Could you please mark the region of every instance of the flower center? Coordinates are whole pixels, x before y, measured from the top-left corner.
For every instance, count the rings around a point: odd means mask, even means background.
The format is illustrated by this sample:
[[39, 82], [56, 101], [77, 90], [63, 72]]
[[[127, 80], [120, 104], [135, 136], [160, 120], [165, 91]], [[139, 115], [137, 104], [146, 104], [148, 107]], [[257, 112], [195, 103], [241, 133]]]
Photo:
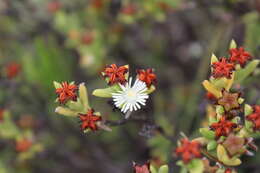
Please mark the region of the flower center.
[[131, 89], [129, 89], [126, 93], [127, 96], [130, 101], [131, 99], [131, 101], [136, 99], [137, 95], [135, 91]]

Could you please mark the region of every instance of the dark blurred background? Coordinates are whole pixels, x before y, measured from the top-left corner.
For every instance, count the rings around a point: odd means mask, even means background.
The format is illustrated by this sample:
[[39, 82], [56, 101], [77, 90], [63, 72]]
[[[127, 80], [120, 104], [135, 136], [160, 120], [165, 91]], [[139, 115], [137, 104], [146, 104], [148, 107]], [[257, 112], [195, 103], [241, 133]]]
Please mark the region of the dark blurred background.
[[[39, 142], [44, 146], [44, 150], [26, 161], [16, 161], [17, 154], [13, 150], [13, 143], [0, 138], [0, 171], [10, 173], [114, 173], [132, 173], [132, 160], [142, 164], [149, 159], [156, 165], [168, 163], [171, 168], [171, 172], [179, 172], [175, 164], [176, 158], [172, 157], [172, 152], [182, 131], [191, 138], [199, 135], [197, 130], [206, 118], [206, 102], [204, 98], [205, 92], [200, 83], [208, 77], [210, 58], [213, 51], [218, 57], [227, 56], [230, 40], [234, 39], [239, 46], [243, 45], [256, 59], [260, 55], [260, 0], [0, 0], [0, 63], [1, 67], [0, 94], [0, 105], [2, 109], [8, 109], [11, 113], [11, 117], [16, 123], [20, 121], [27, 122]], [[141, 68], [155, 68], [158, 79], [157, 89], [149, 103], [143, 110], [136, 112], [133, 116], [137, 119], [118, 126], [112, 127], [113, 132], [100, 132], [84, 134], [80, 131], [78, 120], [55, 114], [55, 90], [53, 86], [53, 81], [74, 81], [78, 84], [82, 82], [86, 83], [90, 95], [94, 88], [105, 88], [105, 82], [101, 79], [100, 73], [106, 65], [113, 63], [120, 65], [129, 64], [131, 73], [135, 75], [135, 70]], [[112, 120], [118, 120], [122, 118], [119, 111], [113, 111], [107, 100], [90, 96], [90, 101], [92, 106], [105, 117]], [[260, 103], [260, 77], [256, 75], [244, 84], [244, 96], [248, 99], [248, 103]], [[245, 157], [239, 172], [259, 172], [260, 152], [254, 157]], [[159, 125], [172, 140], [167, 139], [153, 130]], [[10, 76], [10, 68], [13, 75]]]

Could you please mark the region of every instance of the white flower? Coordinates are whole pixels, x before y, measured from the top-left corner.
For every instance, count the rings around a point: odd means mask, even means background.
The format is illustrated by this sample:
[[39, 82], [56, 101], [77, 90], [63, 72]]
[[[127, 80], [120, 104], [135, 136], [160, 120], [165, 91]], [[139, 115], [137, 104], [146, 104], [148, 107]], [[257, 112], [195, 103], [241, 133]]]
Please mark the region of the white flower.
[[141, 109], [141, 105], [145, 105], [146, 101], [149, 97], [149, 96], [146, 92], [148, 89], [145, 83], [146, 82], [143, 82], [138, 79], [137, 78], [135, 82], [132, 87], [132, 80], [131, 76], [128, 82], [127, 82], [125, 86], [120, 84], [119, 85], [122, 90], [115, 93], [112, 93], [112, 95], [115, 106], [121, 109], [121, 111], [125, 113], [130, 110], [132, 113], [133, 109], [135, 111], [139, 109]]

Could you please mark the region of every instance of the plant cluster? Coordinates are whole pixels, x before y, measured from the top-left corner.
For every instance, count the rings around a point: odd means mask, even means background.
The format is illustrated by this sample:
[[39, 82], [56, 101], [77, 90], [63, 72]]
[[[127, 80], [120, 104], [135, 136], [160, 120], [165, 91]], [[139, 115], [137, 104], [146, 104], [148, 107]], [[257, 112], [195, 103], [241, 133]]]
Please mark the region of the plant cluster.
[[[179, 141], [174, 153], [174, 157], [179, 156], [183, 160], [176, 162], [185, 172], [198, 173], [208, 172], [209, 173], [236, 173], [235, 167], [242, 163], [241, 158], [244, 155], [252, 156], [257, 147], [254, 143], [254, 135], [259, 133], [260, 127], [260, 106], [246, 104], [240, 84], [252, 74], [259, 63], [259, 60], [254, 60], [251, 54], [242, 47], [238, 48], [233, 40], [230, 45], [229, 53], [229, 57], [224, 57], [218, 58], [213, 54], [211, 58], [211, 74], [209, 80], [203, 81], [203, 86], [207, 91], [208, 107], [212, 108], [208, 116], [208, 122], [206, 127], [198, 129], [203, 136], [190, 140], [182, 133], [183, 138]], [[157, 78], [153, 69], [146, 69], [136, 70], [137, 73], [135, 77], [129, 75], [129, 65], [120, 66], [112, 64], [105, 67], [101, 74], [108, 87], [103, 89], [96, 89], [91, 93], [95, 96], [110, 99], [115, 110], [119, 110], [124, 116], [122, 120], [128, 121], [132, 112], [137, 111], [145, 106], [150, 94], [156, 90], [156, 84]], [[101, 130], [112, 131], [108, 120], [90, 106], [88, 98], [87, 89], [84, 83], [77, 85], [73, 82], [69, 83], [65, 82], [60, 83], [54, 82], [56, 93], [58, 97], [56, 101], [61, 105], [57, 107], [55, 112], [67, 116], [78, 117], [80, 121], [80, 127], [83, 132], [87, 132]], [[134, 173], [156, 173], [154, 166], [149, 163], [143, 165], [133, 164]], [[158, 171], [158, 173], [168, 173], [168, 166], [164, 165]]]

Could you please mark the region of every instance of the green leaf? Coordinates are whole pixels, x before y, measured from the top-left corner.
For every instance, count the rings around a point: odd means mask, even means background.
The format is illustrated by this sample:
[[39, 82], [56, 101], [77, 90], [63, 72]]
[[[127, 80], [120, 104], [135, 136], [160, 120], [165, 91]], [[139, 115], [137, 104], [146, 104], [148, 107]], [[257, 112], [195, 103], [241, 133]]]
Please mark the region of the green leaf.
[[53, 83], [55, 88], [57, 89], [62, 87], [63, 86], [59, 83], [55, 81]]
[[169, 172], [169, 168], [168, 165], [164, 165], [160, 167], [158, 173], [168, 173]]
[[149, 94], [153, 93], [156, 89], [154, 85], [149, 86], [151, 87], [145, 92], [148, 94]]
[[214, 150], [217, 146], [217, 142], [215, 140], [211, 140], [207, 145], [207, 150], [209, 151]]
[[84, 108], [80, 100], [79, 99], [75, 102], [76, 101], [68, 101], [66, 104], [67, 107], [72, 110], [76, 112], [86, 113], [85, 112], [87, 109]]
[[55, 110], [55, 112], [62, 115], [67, 116], [73, 117], [78, 116], [78, 114], [79, 112], [74, 111], [70, 109], [59, 106], [59, 108], [58, 106]]
[[218, 115], [222, 115], [225, 111], [223, 107], [224, 106], [218, 105], [216, 107], [216, 112]]
[[249, 115], [253, 113], [253, 109], [250, 105], [246, 104], [245, 103], [244, 112], [245, 116]]
[[203, 173], [204, 169], [204, 165], [202, 160], [200, 159], [193, 159], [187, 166], [188, 169], [190, 173]]
[[258, 60], [254, 60], [252, 61], [247, 65], [246, 66], [246, 67], [236, 71], [235, 74], [235, 83], [240, 83], [244, 81], [242, 80], [244, 80], [255, 70], [258, 65], [260, 61]]
[[202, 84], [203, 84], [204, 88], [209, 92], [213, 94], [214, 96], [218, 98], [222, 97], [222, 93], [220, 89], [219, 89], [213, 84], [207, 80], [204, 80]]
[[207, 128], [200, 128], [199, 130], [200, 132], [203, 136], [204, 137], [211, 140], [215, 139], [215, 133]]
[[84, 83], [81, 83], [79, 86], [79, 98], [82, 104], [84, 109], [85, 109], [85, 111], [89, 109], [90, 109], [88, 98], [88, 94], [87, 89]]
[[232, 39], [230, 43], [230, 48], [229, 46], [230, 49], [235, 48], [237, 48], [237, 44], [236, 44], [235, 40]]
[[112, 85], [114, 86], [110, 87], [103, 89], [95, 89], [92, 94], [93, 95], [97, 97], [108, 98], [112, 98], [112, 93], [114, 93], [120, 90], [119, 86], [116, 84], [117, 85]]
[[235, 156], [231, 158], [228, 155], [226, 150], [223, 145], [219, 144], [217, 147], [217, 155], [218, 159], [226, 165], [231, 166], [237, 166], [241, 164], [241, 160]]
[[[215, 54], [212, 54], [211, 59], [211, 66], [214, 62], [218, 62], [219, 61], [217, 57], [216, 58]], [[211, 71], [213, 71], [213, 68], [211, 68]]]
[[150, 164], [150, 169], [151, 173], [157, 173], [157, 171], [152, 164], [151, 166]]

